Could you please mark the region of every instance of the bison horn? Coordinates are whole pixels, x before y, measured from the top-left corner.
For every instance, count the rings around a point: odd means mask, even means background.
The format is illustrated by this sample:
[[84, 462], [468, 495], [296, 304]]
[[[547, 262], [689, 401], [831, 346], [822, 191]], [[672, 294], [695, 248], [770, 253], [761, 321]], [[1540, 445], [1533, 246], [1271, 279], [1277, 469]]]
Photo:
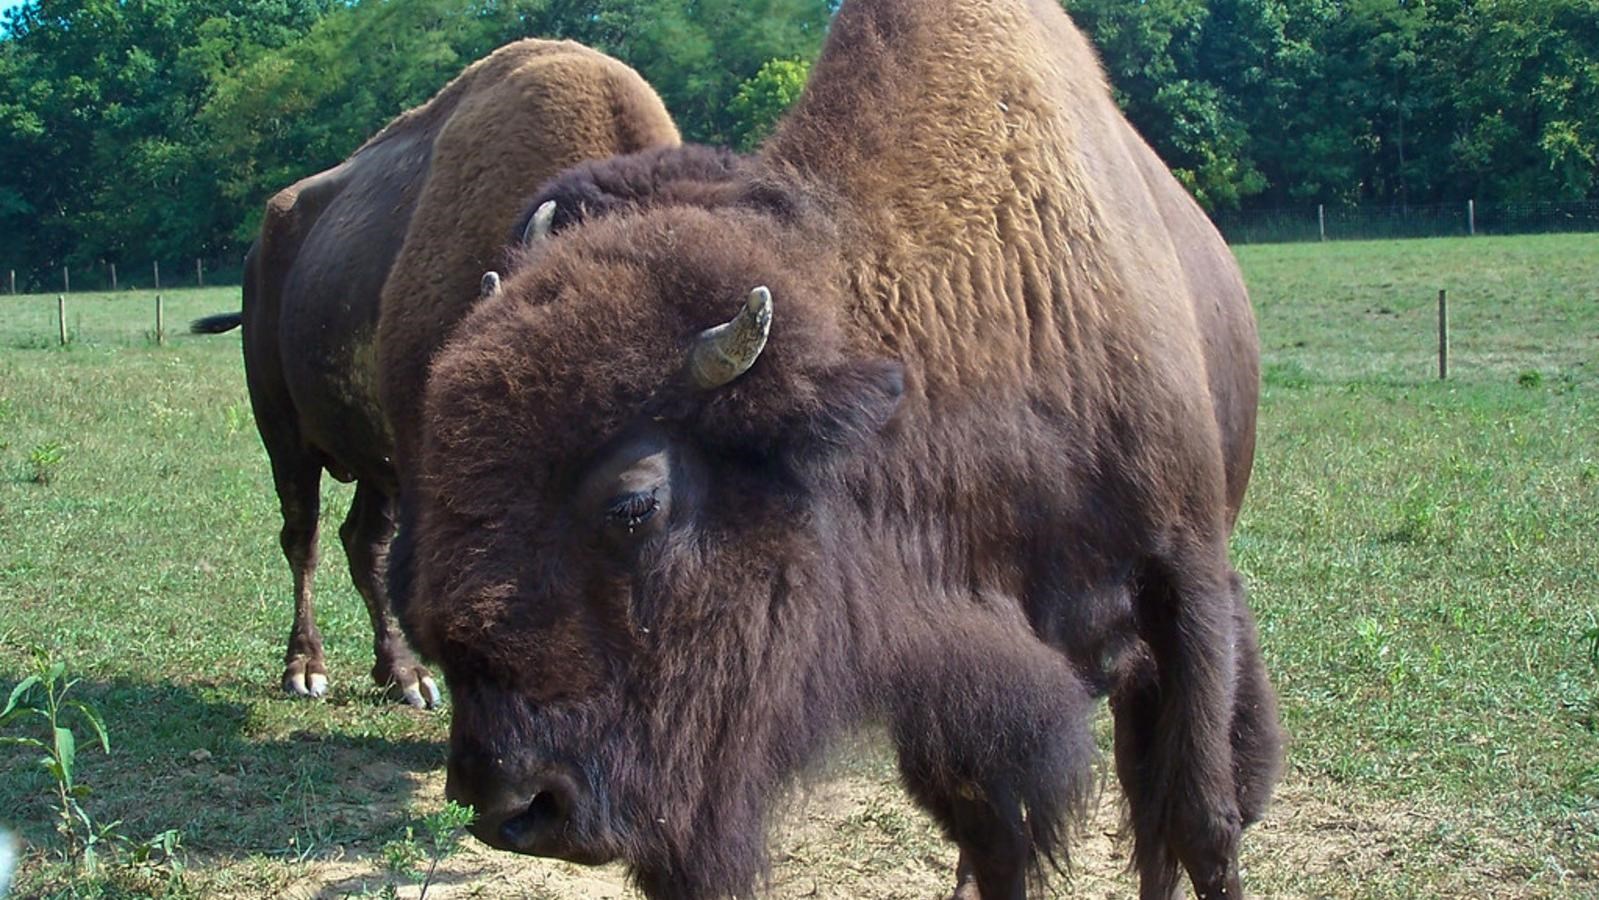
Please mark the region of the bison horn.
[[497, 295], [501, 289], [501, 278], [497, 272], [491, 270], [484, 273], [480, 283], [480, 299], [485, 299]]
[[547, 239], [551, 236], [552, 227], [557, 207], [556, 201], [548, 200], [539, 206], [529, 221], [523, 234], [523, 244], [531, 245]]
[[708, 390], [730, 383], [750, 369], [766, 345], [772, 318], [772, 297], [768, 288], [761, 286], [751, 291], [743, 307], [731, 321], [703, 331], [696, 339], [690, 353], [689, 373], [697, 387]]

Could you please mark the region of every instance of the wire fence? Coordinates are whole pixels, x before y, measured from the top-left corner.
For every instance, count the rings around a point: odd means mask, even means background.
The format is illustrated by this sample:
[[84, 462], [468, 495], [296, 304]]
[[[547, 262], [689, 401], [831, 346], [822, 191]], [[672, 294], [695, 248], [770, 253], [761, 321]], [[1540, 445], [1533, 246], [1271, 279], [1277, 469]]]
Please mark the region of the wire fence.
[[1478, 203], [1470, 200], [1457, 203], [1378, 207], [1342, 207], [1325, 205], [1217, 212], [1211, 216], [1229, 244], [1304, 242], [1331, 240], [1371, 240], [1482, 235], [1503, 235], [1599, 231], [1599, 201]]
[[[122, 289], [116, 292], [78, 291], [76, 283], [72, 294], [59, 292], [0, 297], [0, 349], [43, 349], [61, 346], [139, 346], [167, 344], [174, 341], [207, 340], [206, 336], [190, 336], [187, 331], [190, 321], [199, 317], [236, 311], [241, 307], [239, 286], [208, 284], [198, 291], [192, 285], [161, 289]], [[224, 343], [211, 338], [211, 343]]]
[[[1454, 203], [1379, 207], [1350, 207], [1319, 205], [1213, 212], [1213, 220], [1229, 244], [1274, 243], [1578, 232], [1599, 232], [1599, 201], [1478, 203], [1470, 200]], [[128, 265], [105, 262], [87, 266], [25, 267], [0, 269], [0, 289], [9, 294], [40, 294], [107, 293], [241, 284], [242, 259], [231, 257]]]

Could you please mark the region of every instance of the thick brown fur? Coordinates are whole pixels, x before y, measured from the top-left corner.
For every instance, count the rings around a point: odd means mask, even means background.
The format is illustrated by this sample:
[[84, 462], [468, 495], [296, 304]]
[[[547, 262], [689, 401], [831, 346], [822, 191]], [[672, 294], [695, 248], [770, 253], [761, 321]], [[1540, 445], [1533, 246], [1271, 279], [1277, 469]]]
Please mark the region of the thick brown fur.
[[622, 212], [635, 212], [647, 206], [683, 205], [716, 206], [723, 189], [739, 176], [744, 160], [729, 149], [690, 144], [677, 147], [659, 147], [633, 154], [591, 161], [573, 167], [545, 184], [525, 205], [506, 241], [508, 247], [521, 248], [529, 224], [538, 208], [550, 200], [557, 204], [550, 231], [556, 234], [580, 222]]
[[377, 661], [372, 677], [413, 703], [435, 703], [438, 692], [395, 628], [384, 594], [383, 561], [393, 524], [390, 509], [398, 484], [393, 437], [415, 418], [404, 407], [391, 431], [379, 402], [380, 381], [397, 404], [419, 394], [428, 355], [477, 297], [478, 280], [498, 259], [517, 201], [554, 174], [578, 161], [679, 142], [677, 132], [659, 99], [634, 71], [608, 57], [570, 42], [528, 40], [510, 44], [472, 65], [425, 104], [401, 115], [338, 166], [303, 180], [270, 198], [259, 237], [247, 258], [242, 319], [246, 373], [256, 420], [268, 452], [284, 518], [281, 542], [295, 576], [296, 613], [286, 656], [285, 690], [317, 696], [326, 687], [326, 667], [312, 609], [310, 583], [316, 562], [319, 483], [324, 468], [338, 479], [358, 481], [357, 498], [341, 532], [355, 581], [371, 613]]
[[[1116, 110], [1090, 48], [1052, 0], [848, 0], [803, 98], [756, 160], [699, 196], [625, 206], [574, 224], [526, 253], [501, 294], [477, 307], [436, 361], [427, 391], [421, 462], [399, 578], [412, 601], [402, 617], [422, 652], [443, 664], [454, 694], [449, 793], [479, 807], [478, 835], [499, 846], [590, 862], [620, 857], [653, 899], [745, 894], [763, 873], [767, 812], [776, 792], [840, 732], [877, 719], [889, 725], [907, 788], [961, 848], [963, 896], [1018, 900], [1043, 861], [1066, 862], [1066, 837], [1089, 789], [1091, 695], [1109, 693], [1143, 897], [1169, 899], [1184, 868], [1200, 897], [1241, 896], [1236, 857], [1243, 827], [1261, 815], [1276, 776], [1281, 737], [1250, 611], [1225, 551], [1252, 465], [1259, 364], [1253, 319], [1237, 268], [1213, 227]], [[687, 350], [702, 330], [729, 319], [757, 284], [774, 297], [770, 342], [746, 375], [707, 391], [685, 376]]]

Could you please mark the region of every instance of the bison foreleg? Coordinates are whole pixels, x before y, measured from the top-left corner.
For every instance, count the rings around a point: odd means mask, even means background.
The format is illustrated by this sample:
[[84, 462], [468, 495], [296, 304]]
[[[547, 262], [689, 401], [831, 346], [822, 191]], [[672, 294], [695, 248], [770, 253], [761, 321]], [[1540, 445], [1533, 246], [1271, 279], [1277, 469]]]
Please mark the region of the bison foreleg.
[[964, 900], [1024, 900], [1029, 877], [1041, 874], [1042, 863], [1064, 864], [1066, 838], [1072, 819], [1083, 811], [1092, 787], [1093, 742], [1089, 725], [1093, 700], [1064, 659], [1023, 629], [974, 613], [968, 620], [949, 625], [938, 645], [923, 649], [902, 663], [892, 695], [892, 724], [902, 775], [911, 796], [931, 814], [962, 851], [957, 896]]
[[[1146, 571], [1137, 592], [1136, 616], [1150, 656], [1125, 674], [1111, 701], [1117, 720], [1116, 747], [1117, 769], [1128, 798], [1135, 842], [1134, 859], [1141, 878], [1141, 895], [1145, 900], [1168, 899], [1176, 888], [1176, 863], [1186, 869], [1200, 900], [1241, 897], [1237, 857], [1245, 815], [1240, 802], [1259, 792], [1242, 789], [1235, 775], [1235, 748], [1240, 672], [1259, 651], [1240, 632], [1234, 581], [1224, 561], [1207, 560], [1174, 565], [1154, 564]], [[1257, 772], [1238, 772], [1251, 785], [1259, 779]]]

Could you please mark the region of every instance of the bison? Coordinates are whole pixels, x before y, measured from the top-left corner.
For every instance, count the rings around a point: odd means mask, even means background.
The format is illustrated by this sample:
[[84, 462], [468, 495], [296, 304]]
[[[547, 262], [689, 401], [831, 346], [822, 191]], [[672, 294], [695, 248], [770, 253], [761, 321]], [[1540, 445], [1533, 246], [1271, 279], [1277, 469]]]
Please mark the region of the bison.
[[[246, 259], [243, 312], [194, 322], [193, 330], [214, 333], [242, 323], [246, 375], [254, 415], [269, 457], [284, 522], [280, 541], [294, 576], [295, 610], [281, 684], [290, 694], [321, 697], [329, 686], [321, 636], [315, 624], [311, 592], [317, 549], [321, 473], [356, 483], [355, 497], [340, 531], [353, 579], [372, 617], [376, 661], [371, 677], [415, 707], [437, 705], [439, 690], [393, 624], [383, 571], [398, 486], [394, 448], [418, 417], [399, 390], [380, 404], [380, 358], [388, 385], [421, 379], [438, 344], [476, 299], [483, 270], [498, 263], [507, 230], [526, 192], [583, 160], [678, 144], [678, 133], [657, 95], [633, 70], [605, 55], [570, 42], [526, 40], [507, 45], [469, 67], [424, 105], [402, 114], [340, 165], [297, 182], [270, 199], [258, 239]], [[380, 327], [400, 355], [377, 352]]]
[[[745, 895], [765, 871], [768, 813], [777, 794], [844, 731], [885, 724], [907, 790], [958, 847], [957, 897], [1022, 898], [1048, 865], [1066, 865], [1069, 832], [1092, 788], [1094, 698], [1107, 694], [1142, 897], [1171, 898], [1184, 870], [1200, 898], [1241, 897], [1237, 857], [1243, 829], [1263, 813], [1280, 764], [1280, 729], [1249, 606], [1226, 551], [1252, 466], [1259, 374], [1254, 319], [1235, 263], [1213, 226], [1116, 109], [1091, 48], [1054, 0], [846, 0], [802, 98], [757, 156], [700, 185], [601, 207], [558, 230], [540, 226], [498, 290], [470, 313], [433, 361], [390, 574], [403, 628], [452, 688], [447, 795], [476, 807], [475, 835], [497, 848], [588, 863], [621, 860], [652, 899]], [[584, 196], [581, 172], [554, 196]]]

